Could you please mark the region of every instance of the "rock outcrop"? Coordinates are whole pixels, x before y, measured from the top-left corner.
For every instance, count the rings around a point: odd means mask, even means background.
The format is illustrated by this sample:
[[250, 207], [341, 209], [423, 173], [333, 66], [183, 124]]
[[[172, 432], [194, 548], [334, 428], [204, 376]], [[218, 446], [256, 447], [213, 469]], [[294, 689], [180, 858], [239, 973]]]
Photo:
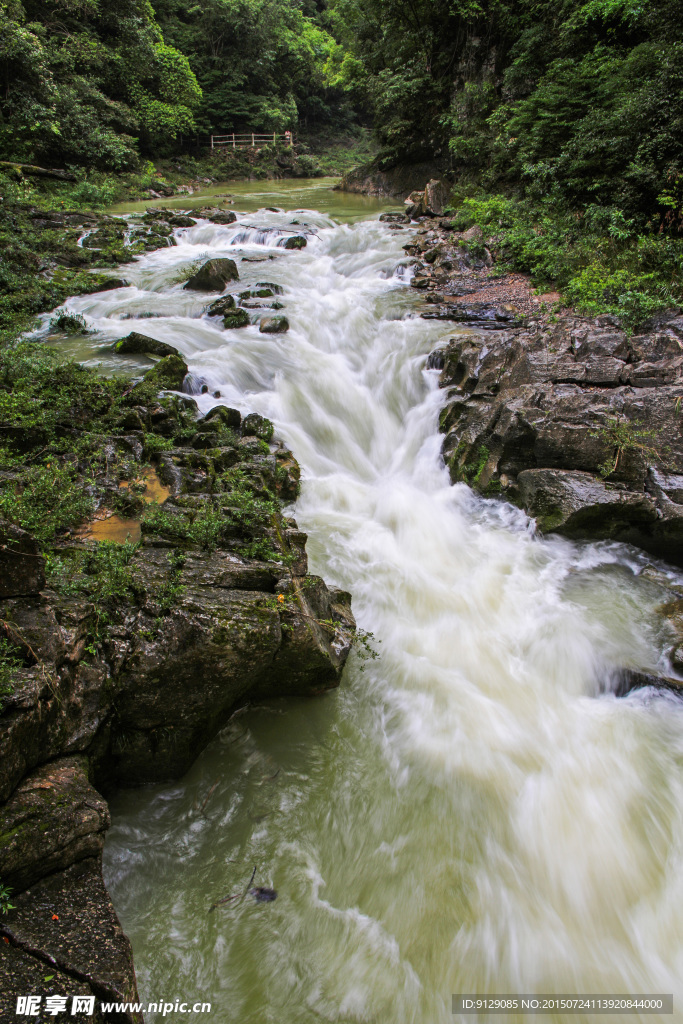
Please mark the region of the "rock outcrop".
[[286, 333], [289, 329], [289, 322], [286, 316], [268, 316], [261, 319], [259, 326], [260, 333], [269, 334], [277, 334]]
[[673, 318], [647, 333], [629, 336], [605, 316], [594, 321], [564, 315], [553, 323], [538, 319], [514, 330], [501, 330], [485, 336], [462, 334], [452, 339], [437, 358], [442, 362], [441, 385], [449, 389], [449, 402], [442, 412], [441, 427], [446, 434], [443, 450], [453, 481], [464, 480], [484, 494], [501, 494], [523, 506], [545, 532], [559, 532], [576, 538], [608, 538], [630, 541], [670, 561], [683, 563], [683, 318]]
[[137, 332], [131, 332], [127, 337], [115, 343], [114, 348], [115, 352], [119, 354], [147, 354], [156, 355], [162, 357], [174, 355], [179, 357], [179, 352], [175, 347]]
[[343, 175], [340, 185], [336, 186], [339, 190], [378, 196], [388, 196], [403, 200], [416, 189], [424, 189], [425, 182], [440, 178], [446, 166], [430, 156], [425, 160], [416, 155], [411, 162], [393, 163], [384, 158], [377, 158], [370, 162], [353, 168]]

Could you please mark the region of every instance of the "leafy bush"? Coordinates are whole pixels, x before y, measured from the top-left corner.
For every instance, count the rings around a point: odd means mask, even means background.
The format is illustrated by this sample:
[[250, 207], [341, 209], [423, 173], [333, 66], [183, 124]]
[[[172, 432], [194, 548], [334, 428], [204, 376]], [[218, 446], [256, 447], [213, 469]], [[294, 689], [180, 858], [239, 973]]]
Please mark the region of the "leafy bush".
[[226, 527], [226, 520], [222, 513], [209, 504], [205, 504], [200, 510], [172, 511], [162, 505], [150, 504], [143, 514], [143, 529], [148, 532], [156, 533], [175, 540], [196, 544], [210, 552], [216, 548]]
[[12, 892], [12, 889], [0, 883], [0, 913], [6, 914], [11, 910], [15, 907], [8, 901]]
[[80, 314], [72, 314], [65, 311], [59, 311], [49, 320], [49, 326], [52, 331], [59, 331], [71, 335], [92, 333], [88, 329], [86, 319]]
[[0, 493], [0, 509], [7, 518], [22, 528], [27, 530], [40, 540], [52, 539], [57, 531], [80, 524], [94, 512], [94, 500], [83, 488], [83, 484], [72, 467], [61, 465], [55, 460], [43, 466], [27, 468], [17, 485], [12, 481], [3, 481]]
[[462, 230], [479, 223], [496, 255], [512, 268], [530, 273], [535, 286], [542, 288], [551, 285], [559, 287], [565, 300], [587, 315], [611, 314], [619, 318], [628, 329], [635, 329], [655, 314], [683, 302], [683, 241], [663, 234], [639, 233], [633, 220], [629, 220], [616, 208], [590, 204], [584, 212], [571, 211], [559, 200], [540, 202], [515, 199], [498, 194], [461, 197], [454, 225]]

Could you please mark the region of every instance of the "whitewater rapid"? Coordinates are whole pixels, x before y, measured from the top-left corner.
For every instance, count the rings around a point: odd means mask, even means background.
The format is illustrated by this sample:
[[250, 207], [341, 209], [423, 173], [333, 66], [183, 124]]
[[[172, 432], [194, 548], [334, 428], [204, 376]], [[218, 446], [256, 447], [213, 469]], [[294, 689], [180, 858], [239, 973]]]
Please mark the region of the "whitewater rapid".
[[[439, 454], [438, 415], [446, 397], [426, 364], [427, 354], [455, 332], [419, 317], [401, 246], [408, 237], [373, 218], [349, 226], [312, 211], [259, 212], [226, 227], [205, 222], [176, 232], [177, 246], [150, 253], [123, 271], [131, 287], [68, 301], [99, 333], [90, 343], [89, 360], [108, 364], [107, 346], [133, 328], [176, 346], [223, 403], [268, 416], [302, 465], [303, 487], [294, 515], [307, 534], [311, 570], [351, 592], [358, 624], [375, 635], [378, 660], [351, 659], [340, 691], [313, 702], [294, 701], [253, 709], [229, 726], [180, 783], [116, 796], [105, 856], [106, 881], [133, 949], [143, 999], [211, 999], [216, 1022], [447, 1024], [453, 993], [670, 993], [683, 1001], [683, 715], [680, 701], [644, 690], [618, 700], [608, 687], [617, 666], [657, 667], [661, 654], [653, 608], [667, 596], [647, 575], [648, 558], [620, 545], [579, 545], [538, 538], [525, 515], [511, 506], [478, 498], [464, 485], [451, 486]], [[263, 281], [279, 284], [291, 329], [285, 336], [260, 336], [257, 326], [228, 331], [202, 314], [208, 299], [182, 289], [192, 262], [212, 256], [237, 258], [241, 291]], [[246, 882], [254, 864], [261, 883], [279, 890], [275, 904], [251, 903], [208, 916], [208, 904]], [[304, 230], [307, 249], [285, 252], [277, 240]], [[157, 317], [124, 323], [121, 316], [145, 312]], [[196, 810], [216, 780], [205, 815]], [[199, 395], [203, 412], [217, 400]]]

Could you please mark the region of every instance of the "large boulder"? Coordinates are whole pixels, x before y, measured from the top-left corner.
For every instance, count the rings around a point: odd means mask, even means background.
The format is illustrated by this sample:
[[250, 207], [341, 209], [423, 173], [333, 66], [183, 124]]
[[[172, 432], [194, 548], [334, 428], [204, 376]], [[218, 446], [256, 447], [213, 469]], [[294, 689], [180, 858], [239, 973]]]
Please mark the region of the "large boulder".
[[300, 236], [292, 236], [286, 239], [283, 245], [284, 248], [290, 250], [300, 250], [307, 246], [307, 241], [304, 236], [298, 235]]
[[260, 321], [259, 328], [260, 333], [269, 334], [279, 334], [287, 332], [290, 326], [287, 317], [283, 316], [269, 316], [264, 318]]
[[598, 533], [601, 537], [638, 540], [643, 531], [656, 526], [658, 517], [655, 502], [648, 494], [607, 485], [603, 480], [589, 473], [558, 469], [530, 469], [520, 472], [517, 479], [521, 502], [543, 532], [559, 532], [575, 538], [592, 538]]
[[269, 443], [273, 436], [274, 430], [272, 422], [268, 419], [256, 413], [250, 413], [244, 419], [242, 425], [242, 432], [243, 436], [254, 436]]
[[[100, 858], [90, 857], [74, 864], [62, 871], [47, 875], [28, 889], [12, 898], [14, 909], [3, 919], [0, 927], [11, 944], [29, 953], [42, 964], [42, 978], [33, 991], [45, 992], [52, 966], [87, 986], [86, 990], [97, 994], [96, 1005], [100, 999], [124, 1002], [138, 1002], [137, 986], [130, 944], [123, 932], [102, 879]], [[142, 1022], [142, 1014], [127, 1011], [116, 1018], [122, 1022]]]
[[62, 870], [87, 857], [98, 857], [102, 851], [105, 832], [111, 821], [106, 803], [89, 783], [87, 758], [73, 755], [50, 762], [23, 779], [6, 804], [0, 807], [0, 878], [15, 891], [26, 889], [45, 875]]
[[[188, 552], [181, 570], [175, 570], [167, 550], [146, 549], [138, 553], [132, 566], [137, 588], [149, 596], [126, 635], [112, 640], [108, 657], [115, 671], [112, 697], [117, 711], [90, 749], [99, 785], [132, 785], [182, 776], [246, 693], [267, 697], [309, 694], [336, 686], [351, 643], [347, 622], [338, 619], [323, 580], [308, 576], [305, 590], [296, 572], [306, 572], [305, 534], [289, 529], [282, 538], [293, 558], [291, 571], [276, 563], [247, 563], [225, 552]], [[172, 614], [160, 618], [155, 596], [174, 573], [180, 592]]]
[[209, 316], [224, 316], [234, 310], [236, 306], [235, 298], [231, 295], [226, 295], [215, 301], [208, 307], [207, 314]]
[[219, 422], [230, 429], [239, 430], [241, 423], [241, 415], [238, 410], [222, 405], [218, 405], [209, 411], [203, 418], [203, 422], [208, 423], [215, 422]]
[[178, 390], [182, 388], [183, 382], [188, 373], [188, 366], [180, 355], [168, 355], [159, 360], [144, 376], [145, 382], [153, 382], [159, 389]]
[[228, 258], [215, 258], [207, 261], [196, 274], [189, 279], [184, 286], [185, 289], [209, 292], [222, 291], [228, 282], [238, 280], [239, 276], [235, 261]]
[[236, 222], [236, 214], [232, 211], [218, 211], [216, 212], [212, 212], [209, 218], [212, 222], [221, 225], [229, 225]]
[[428, 215], [437, 216], [441, 216], [448, 202], [448, 198], [451, 190], [447, 183], [439, 179], [431, 179], [425, 187], [424, 200], [425, 211]]
[[180, 355], [176, 348], [168, 344], [149, 337], [137, 332], [131, 332], [127, 337], [115, 343], [115, 351], [119, 354], [151, 354], [163, 357], [172, 355], [176, 356]]
[[246, 310], [242, 308], [236, 308], [226, 312], [223, 321], [224, 328], [231, 329], [241, 328], [250, 325], [250, 317]]

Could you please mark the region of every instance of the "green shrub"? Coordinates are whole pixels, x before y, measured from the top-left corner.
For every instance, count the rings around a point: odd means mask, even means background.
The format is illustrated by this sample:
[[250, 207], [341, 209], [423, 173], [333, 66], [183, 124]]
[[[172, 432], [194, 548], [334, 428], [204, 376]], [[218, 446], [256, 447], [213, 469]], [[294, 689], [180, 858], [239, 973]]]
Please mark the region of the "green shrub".
[[0, 510], [11, 521], [30, 532], [40, 540], [49, 540], [61, 529], [78, 525], [94, 513], [94, 498], [83, 490], [83, 484], [72, 467], [60, 465], [56, 460], [42, 466], [27, 468], [18, 483], [10, 480], [3, 482], [0, 492]]
[[582, 212], [570, 210], [558, 199], [535, 203], [503, 196], [465, 195], [460, 202], [455, 224], [460, 231], [478, 223], [504, 267], [529, 273], [537, 288], [558, 287], [565, 301], [581, 313], [592, 316], [608, 313], [615, 316], [629, 329], [636, 329], [654, 315], [683, 303], [683, 239], [638, 231], [633, 220], [628, 220], [619, 209], [591, 204]]
[[80, 314], [71, 314], [65, 311], [57, 311], [56, 315], [51, 318], [49, 322], [49, 326], [52, 331], [59, 331], [71, 335], [92, 333], [88, 330], [85, 318]]
[[0, 913], [6, 914], [11, 910], [15, 908], [9, 901], [12, 889], [0, 883]]
[[210, 552], [216, 548], [226, 527], [226, 520], [222, 513], [207, 502], [200, 510], [171, 511], [162, 505], [150, 504], [143, 514], [143, 530], [172, 539], [196, 544]]

